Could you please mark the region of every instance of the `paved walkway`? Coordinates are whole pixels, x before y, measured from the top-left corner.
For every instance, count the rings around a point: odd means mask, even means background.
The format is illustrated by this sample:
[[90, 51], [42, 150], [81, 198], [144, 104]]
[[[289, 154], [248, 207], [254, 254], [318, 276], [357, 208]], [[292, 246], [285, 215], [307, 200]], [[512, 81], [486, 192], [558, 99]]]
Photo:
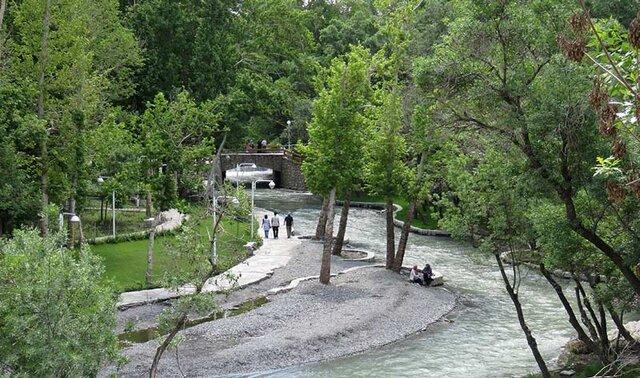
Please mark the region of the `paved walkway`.
[[[302, 241], [297, 238], [288, 239], [286, 237], [278, 239], [267, 239], [263, 241], [263, 245], [255, 252], [253, 256], [223, 273], [209, 279], [204, 287], [203, 292], [215, 292], [245, 287], [270, 277], [275, 269], [285, 266], [289, 261]], [[117, 305], [119, 309], [152, 303], [174, 298], [195, 292], [195, 287], [191, 285], [186, 285], [177, 290], [161, 288], [121, 293]], [[264, 211], [255, 213], [263, 214]]]

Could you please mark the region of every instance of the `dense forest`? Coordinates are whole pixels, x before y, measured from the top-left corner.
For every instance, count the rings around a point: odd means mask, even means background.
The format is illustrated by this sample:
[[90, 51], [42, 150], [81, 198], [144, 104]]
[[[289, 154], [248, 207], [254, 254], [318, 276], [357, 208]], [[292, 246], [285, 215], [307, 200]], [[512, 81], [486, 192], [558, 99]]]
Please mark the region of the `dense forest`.
[[[248, 0], [0, 0], [0, 233], [7, 247], [0, 254], [0, 277], [15, 273], [2, 256], [21, 249], [8, 241], [21, 229], [36, 228], [46, 237], [61, 210], [79, 213], [90, 198], [115, 192], [121, 204], [136, 194], [156, 209], [181, 208], [198, 196], [208, 169], [206, 162], [221, 148], [238, 151], [251, 141], [266, 139], [273, 148], [293, 142], [304, 158], [302, 168], [310, 191], [325, 198], [316, 236], [332, 238], [335, 198], [345, 200], [335, 244], [325, 243], [325, 255], [340, 254], [351, 198], [367, 194], [387, 203], [386, 267], [400, 271], [412, 220], [422, 213], [458, 239], [472, 242], [481, 252], [495, 257], [524, 333], [544, 377], [550, 376], [520, 303], [521, 264], [534, 265], [555, 289], [579, 340], [606, 365], [620, 360], [623, 353], [638, 353], [609, 343], [608, 331], [615, 328], [632, 347], [636, 343], [624, 327], [624, 313], [637, 311], [640, 288], [640, 101], [639, 87], [640, 5], [634, 0], [346, 0], [342, 1]], [[0, 364], [24, 364], [25, 372], [55, 374], [66, 363], [61, 355], [42, 371], [34, 367], [45, 352], [18, 354], [0, 340]], [[400, 197], [408, 202], [407, 222], [396, 242], [393, 221], [393, 202]], [[93, 347], [95, 361], [67, 375], [95, 372], [101, 361], [117, 359], [111, 348]], [[576, 293], [564, 293], [552, 272], [560, 270], [572, 277]], [[47, 252], [55, 242], [29, 236], [36, 249]], [[329, 265], [324, 265], [320, 281], [329, 282]], [[0, 323], [11, 317], [0, 302]], [[114, 342], [106, 335], [86, 343]], [[98, 177], [108, 178], [96, 186]]]

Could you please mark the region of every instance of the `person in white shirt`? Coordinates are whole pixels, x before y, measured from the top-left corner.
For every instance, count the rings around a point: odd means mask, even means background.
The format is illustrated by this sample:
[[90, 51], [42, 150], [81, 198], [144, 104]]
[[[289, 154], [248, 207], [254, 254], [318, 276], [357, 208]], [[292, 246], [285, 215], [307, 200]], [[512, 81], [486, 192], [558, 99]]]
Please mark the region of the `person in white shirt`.
[[268, 239], [269, 235], [269, 231], [271, 227], [271, 224], [268, 218], [268, 216], [266, 213], [262, 221], [262, 226], [265, 236], [266, 239]]
[[271, 226], [273, 230], [274, 238], [274, 239], [278, 239], [278, 232], [280, 224], [280, 219], [277, 212], [274, 212], [274, 216], [271, 219]]
[[414, 265], [410, 272], [410, 282], [415, 283], [422, 285], [423, 283], [422, 275], [418, 269], [417, 265]]

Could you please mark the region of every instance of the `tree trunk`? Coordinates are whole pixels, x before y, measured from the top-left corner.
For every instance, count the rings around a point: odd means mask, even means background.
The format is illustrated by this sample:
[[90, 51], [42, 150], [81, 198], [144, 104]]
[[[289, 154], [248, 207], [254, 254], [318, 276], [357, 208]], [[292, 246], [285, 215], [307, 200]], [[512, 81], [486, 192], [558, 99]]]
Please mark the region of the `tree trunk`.
[[157, 349], [150, 369], [149, 376], [151, 378], [155, 378], [157, 375], [157, 370], [160, 359], [165, 351], [168, 347], [175, 336], [178, 332], [184, 325], [187, 319], [187, 314], [183, 314], [179, 319], [176, 325], [160, 346]]
[[564, 205], [566, 218], [572, 230], [589, 242], [603, 253], [618, 268], [629, 283], [637, 295], [640, 295], [640, 279], [625, 262], [623, 256], [594, 231], [584, 226], [581, 221], [577, 213], [573, 199], [573, 178], [569, 166], [568, 152], [570, 148], [567, 138], [562, 134], [562, 147], [560, 155], [562, 182], [558, 182], [553, 175], [541, 162], [530, 139], [527, 128], [523, 128], [521, 135], [521, 142], [513, 137], [512, 142], [521, 149], [532, 167], [540, 176], [553, 186]]
[[326, 216], [327, 218], [324, 236], [323, 252], [322, 256], [320, 276], [319, 280], [323, 284], [329, 284], [330, 278], [330, 274], [331, 256], [333, 241], [334, 208], [336, 192], [336, 188], [333, 188], [330, 193], [328, 200], [327, 212]]
[[[0, 32], [2, 29], [4, 16], [6, 9], [6, 0], [0, 0]], [[0, 38], [0, 51], [2, 48], [2, 41]]]
[[[157, 347], [149, 373], [149, 377], [154, 378], [157, 376], [157, 370], [161, 357], [177, 334], [184, 326], [188, 319], [188, 315], [189, 311], [187, 310], [179, 317], [174, 327], [161, 344]], [[206, 283], [209, 278], [216, 274], [216, 268], [213, 264], [213, 260], [209, 260], [211, 269], [202, 280], [202, 281], [196, 284], [195, 292], [191, 295], [200, 295]], [[224, 214], [224, 211], [213, 225], [212, 234], [214, 239], [220, 227], [220, 224]]]
[[158, 222], [158, 216], [156, 216], [152, 222], [151, 229], [149, 235], [147, 254], [147, 263], [145, 275], [145, 280], [148, 287], [150, 287], [152, 283], [153, 274], [154, 254], [154, 247], [156, 231], [156, 226]]
[[408, 209], [407, 216], [403, 225], [399, 242], [394, 262], [394, 270], [398, 272], [401, 270], [412, 223], [417, 212], [417, 207], [419, 200], [417, 193], [422, 185], [423, 174], [424, 172], [424, 167], [427, 158], [427, 154], [424, 150], [421, 154], [416, 175], [416, 186], [413, 190], [417, 191], [412, 199]]
[[327, 214], [328, 210], [329, 198], [325, 197], [324, 196], [323, 201], [323, 202], [318, 221], [315, 234], [315, 239], [320, 240], [323, 236], [325, 233], [325, 229], [327, 221]]
[[104, 196], [101, 196], [100, 214], [100, 223], [103, 223], [104, 221]]
[[344, 201], [342, 208], [338, 231], [333, 248], [332, 255], [340, 255], [343, 247], [346, 230], [348, 219], [348, 215], [350, 207], [351, 197], [351, 191], [346, 191]]
[[600, 317], [600, 330], [601, 334], [600, 339], [601, 337], [602, 353], [602, 363], [606, 365], [606, 364], [610, 363], [610, 346], [607, 329], [607, 323], [605, 310], [602, 303], [598, 302], [598, 309]]
[[391, 198], [387, 198], [386, 205], [386, 262], [385, 267], [388, 269], [393, 269], [394, 265], [395, 257], [395, 233], [393, 220], [395, 207]]
[[[4, 40], [1, 33], [3, 28], [3, 22], [6, 9], [7, 0], [0, 0], [0, 62], [4, 61], [3, 60], [3, 46]], [[0, 66], [0, 70], [2, 68], [1, 64]]]
[[149, 218], [152, 216], [153, 206], [152, 199], [152, 195], [151, 190], [147, 190], [146, 197], [145, 209], [147, 218]]
[[[610, 357], [611, 353], [608, 334], [607, 329], [607, 322], [605, 309], [601, 300], [594, 296], [598, 307], [599, 322], [596, 322], [596, 327], [598, 332], [599, 332], [602, 349], [602, 363], [606, 365], [610, 362]], [[590, 286], [593, 292], [597, 291], [596, 290], [596, 286], [599, 282], [598, 275], [594, 278], [587, 274], [586, 276]], [[587, 303], [586, 298], [584, 303]]]
[[44, 123], [44, 135], [40, 145], [41, 173], [40, 181], [42, 194], [41, 201], [41, 205], [42, 213], [40, 219], [40, 232], [42, 236], [46, 236], [48, 232], [48, 220], [46, 212], [49, 203], [48, 188], [48, 140], [48, 127], [44, 121], [45, 110], [44, 106], [45, 90], [45, 76], [46, 66], [48, 59], [48, 43], [50, 23], [51, 0], [45, 0], [45, 6], [43, 18], [43, 24], [41, 40], [41, 49], [39, 59], [39, 75], [38, 86], [39, 90], [37, 102], [37, 112], [38, 118]]
[[624, 325], [621, 315], [619, 316], [617, 312], [613, 308], [610, 304], [606, 307], [610, 314], [612, 319], [618, 330], [620, 336], [621, 336], [631, 345], [636, 344], [636, 341], [629, 332]]
[[544, 264], [540, 264], [540, 270], [542, 274], [555, 290], [557, 294], [569, 317], [569, 321], [578, 335], [579, 340], [583, 342], [592, 350], [597, 350], [596, 346], [594, 342], [586, 333], [580, 324], [575, 314], [571, 305], [564, 294], [561, 286], [557, 282], [546, 268]]
[[585, 310], [582, 302], [580, 289], [576, 285], [575, 289], [576, 299], [581, 318], [582, 323], [586, 326], [593, 340], [598, 340], [598, 335], [593, 324], [590, 320]]
[[76, 196], [78, 184], [78, 181], [77, 176], [74, 172], [74, 176], [72, 180], [72, 189], [73, 193], [69, 200], [69, 212], [75, 214], [76, 212], [76, 204], [77, 206]]
[[412, 222], [414, 218], [417, 207], [418, 198], [414, 198], [410, 204], [405, 221], [403, 226], [394, 262], [393, 270], [400, 272], [402, 266], [407, 244]]
[[531, 350], [537, 363], [543, 377], [547, 378], [551, 376], [544, 360], [539, 351], [536, 340], [533, 336], [525, 321], [520, 301], [519, 300], [518, 295], [514, 290], [507, 276], [502, 262], [500, 258], [499, 253], [495, 253], [494, 255], [498, 265], [507, 291], [513, 303], [517, 313], [518, 320]]

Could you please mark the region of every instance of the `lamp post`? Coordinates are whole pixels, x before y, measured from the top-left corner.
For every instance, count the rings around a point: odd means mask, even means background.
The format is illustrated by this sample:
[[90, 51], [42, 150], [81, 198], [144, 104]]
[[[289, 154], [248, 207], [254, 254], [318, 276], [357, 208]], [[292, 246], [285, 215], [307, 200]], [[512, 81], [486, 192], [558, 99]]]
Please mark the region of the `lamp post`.
[[288, 140], [288, 149], [291, 149], [291, 126], [292, 122], [291, 120], [287, 120], [287, 124]]
[[253, 240], [254, 234], [254, 209], [255, 195], [256, 183], [261, 182], [268, 182], [269, 188], [274, 190], [275, 186], [275, 182], [273, 180], [259, 179], [257, 180], [253, 180], [251, 186], [251, 237]]
[[[116, 233], [115, 208], [115, 190], [112, 190], [112, 237], [114, 238], [116, 237]], [[97, 180], [98, 184], [103, 184], [105, 180], [102, 176], [99, 176]]]
[[80, 239], [79, 237], [80, 244], [82, 243], [84, 239], [80, 216], [74, 213], [68, 213], [64, 212], [60, 214], [60, 218], [62, 218], [66, 215], [71, 216], [69, 222], [70, 222], [71, 240], [71, 247], [72, 249], [75, 245], [75, 225], [77, 224], [79, 227]]

